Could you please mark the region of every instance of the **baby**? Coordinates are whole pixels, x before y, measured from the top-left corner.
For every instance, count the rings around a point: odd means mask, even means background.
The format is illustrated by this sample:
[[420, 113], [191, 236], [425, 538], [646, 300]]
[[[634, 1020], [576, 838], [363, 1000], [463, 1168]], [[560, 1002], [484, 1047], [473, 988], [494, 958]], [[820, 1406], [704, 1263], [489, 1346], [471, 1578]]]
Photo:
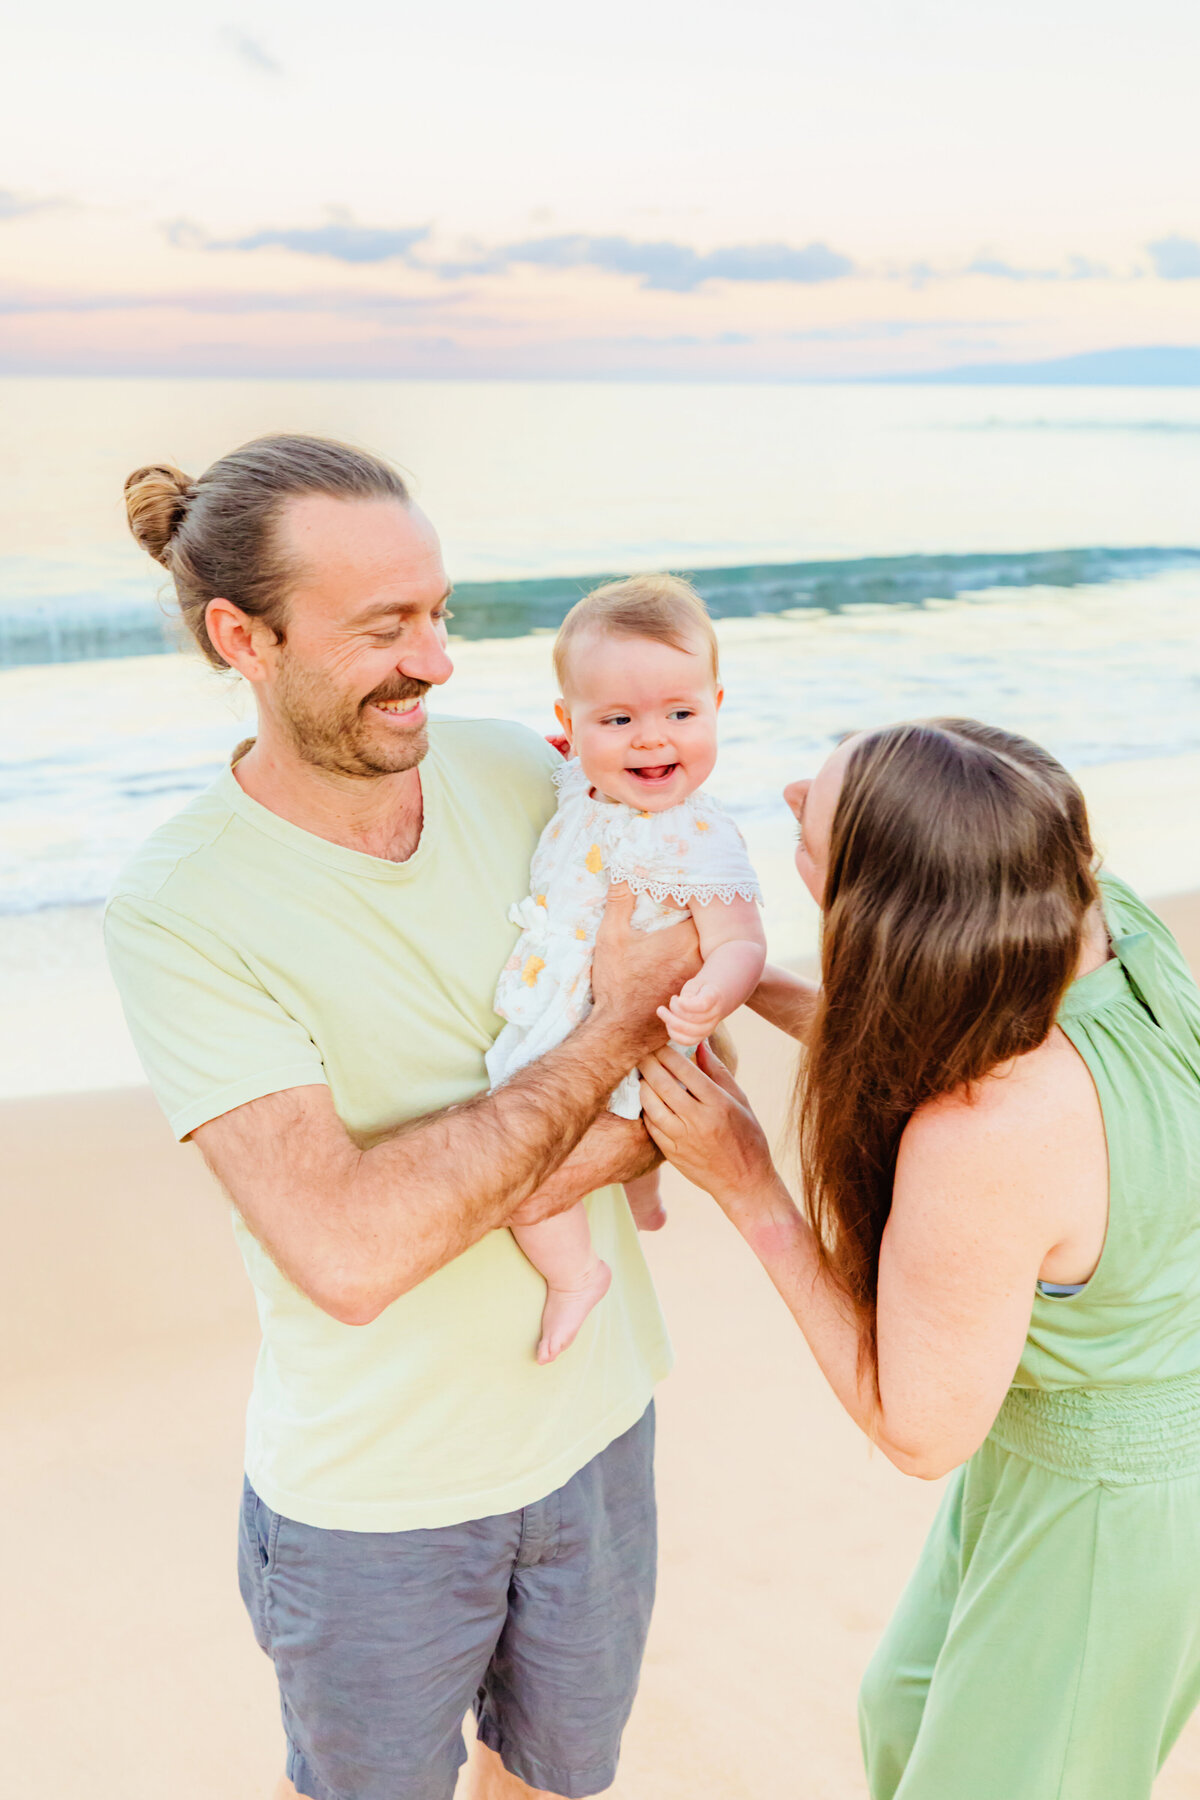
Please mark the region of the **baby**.
[[[659, 1014], [678, 1047], [694, 1048], [756, 988], [765, 963], [765, 941], [756, 906], [762, 896], [739, 829], [718, 803], [699, 791], [717, 761], [717, 713], [722, 702], [716, 636], [703, 602], [688, 582], [666, 575], [645, 575], [601, 586], [569, 612], [555, 642], [554, 665], [562, 696], [555, 708], [572, 755], [556, 773], [560, 802], [532, 857], [530, 896], [509, 912], [523, 932], [500, 978], [494, 1006], [507, 1022], [486, 1058], [493, 1087], [563, 1040], [590, 1010], [593, 952], [610, 882], [624, 881], [636, 895], [633, 924], [649, 932], [676, 924], [690, 914], [697, 928], [704, 965]], [[512, 1229], [519, 1246], [548, 1284], [536, 1357], [547, 1364], [566, 1348], [610, 1284], [610, 1270], [594, 1251], [583, 1203], [549, 1220]], [[664, 1222], [656, 1173], [625, 1185], [637, 1225], [652, 1230]], [[641, 1115], [636, 1069], [613, 1093], [609, 1110], [631, 1120]]]

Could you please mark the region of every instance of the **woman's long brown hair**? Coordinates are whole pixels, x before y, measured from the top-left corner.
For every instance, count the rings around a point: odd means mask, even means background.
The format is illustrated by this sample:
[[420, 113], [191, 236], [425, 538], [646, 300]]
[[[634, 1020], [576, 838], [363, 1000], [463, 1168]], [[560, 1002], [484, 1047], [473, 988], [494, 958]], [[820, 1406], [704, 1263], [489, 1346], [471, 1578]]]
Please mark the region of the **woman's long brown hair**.
[[824, 905], [822, 997], [799, 1090], [799, 1137], [807, 1206], [828, 1269], [855, 1308], [861, 1325], [864, 1368], [877, 1372], [876, 1311], [880, 1246], [890, 1210], [900, 1137], [918, 1107], [964, 1087], [1045, 1040], [1080, 957], [1087, 914], [1098, 897], [1084, 796], [1063, 766], [1027, 739], [968, 720], [940, 719], [867, 732], [851, 751], [833, 821]]

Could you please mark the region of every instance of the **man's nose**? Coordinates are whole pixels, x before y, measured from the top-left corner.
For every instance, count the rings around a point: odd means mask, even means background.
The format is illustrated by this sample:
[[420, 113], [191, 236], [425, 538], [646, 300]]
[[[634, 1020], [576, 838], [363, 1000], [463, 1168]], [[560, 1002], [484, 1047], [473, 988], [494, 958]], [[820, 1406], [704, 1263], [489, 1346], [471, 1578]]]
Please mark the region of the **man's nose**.
[[439, 685], [447, 681], [453, 671], [453, 665], [440, 630], [431, 622], [423, 629], [418, 637], [406, 643], [398, 665], [398, 672], [411, 679]]

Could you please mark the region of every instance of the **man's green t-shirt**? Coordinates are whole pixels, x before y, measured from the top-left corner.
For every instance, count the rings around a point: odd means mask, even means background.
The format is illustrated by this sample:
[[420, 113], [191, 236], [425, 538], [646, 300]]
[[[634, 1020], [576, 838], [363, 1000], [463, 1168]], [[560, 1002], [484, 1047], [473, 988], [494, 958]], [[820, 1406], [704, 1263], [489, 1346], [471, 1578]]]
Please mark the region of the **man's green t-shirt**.
[[[443, 720], [430, 725], [430, 751], [421, 768], [425, 824], [414, 856], [399, 865], [314, 837], [248, 798], [230, 771], [146, 842], [119, 879], [105, 921], [110, 961], [145, 1070], [177, 1136], [261, 1095], [313, 1083], [328, 1084], [337, 1113], [355, 1136], [368, 1138], [486, 1089], [485, 1054], [502, 1023], [491, 1007], [497, 977], [518, 936], [506, 913], [527, 891], [530, 857], [554, 806], [554, 751], [526, 729], [504, 722]], [[438, 1526], [515, 1509], [551, 1493], [640, 1417], [671, 1360], [663, 1322], [622, 1190], [607, 1187], [587, 1201], [594, 1241], [614, 1280], [569, 1350], [545, 1368], [533, 1358], [545, 1288], [507, 1230], [495, 1231], [362, 1327], [340, 1325], [296, 1290], [235, 1215], [235, 1230], [256, 1294], [263, 1336], [248, 1416], [247, 1475], [272, 1509], [313, 1527], [381, 1531]], [[405, 1177], [417, 1191], [423, 1174], [416, 1160]]]

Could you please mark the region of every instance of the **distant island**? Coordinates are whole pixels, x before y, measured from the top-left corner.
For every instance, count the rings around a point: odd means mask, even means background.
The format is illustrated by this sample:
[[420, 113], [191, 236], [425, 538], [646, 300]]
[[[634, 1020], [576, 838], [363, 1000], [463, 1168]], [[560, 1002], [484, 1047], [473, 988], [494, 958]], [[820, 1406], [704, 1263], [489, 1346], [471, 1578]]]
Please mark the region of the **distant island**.
[[1200, 347], [1143, 346], [1108, 350], [1024, 363], [999, 362], [960, 366], [934, 372], [898, 374], [868, 378], [878, 382], [913, 384], [1113, 386], [1200, 386]]

